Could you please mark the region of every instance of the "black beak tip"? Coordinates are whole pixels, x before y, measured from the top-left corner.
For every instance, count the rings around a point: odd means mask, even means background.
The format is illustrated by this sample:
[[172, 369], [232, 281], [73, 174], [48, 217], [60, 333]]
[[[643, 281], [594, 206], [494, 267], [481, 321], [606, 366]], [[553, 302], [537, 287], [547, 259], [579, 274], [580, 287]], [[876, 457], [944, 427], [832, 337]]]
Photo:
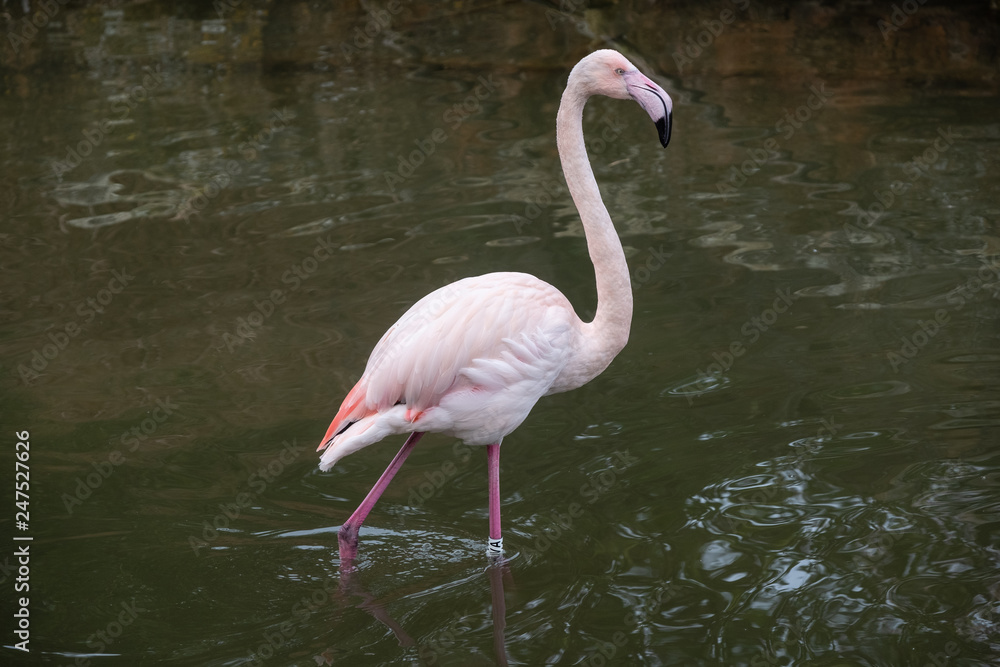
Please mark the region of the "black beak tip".
[[664, 148], [668, 147], [671, 135], [671, 119], [669, 114], [655, 121], [661, 143]]

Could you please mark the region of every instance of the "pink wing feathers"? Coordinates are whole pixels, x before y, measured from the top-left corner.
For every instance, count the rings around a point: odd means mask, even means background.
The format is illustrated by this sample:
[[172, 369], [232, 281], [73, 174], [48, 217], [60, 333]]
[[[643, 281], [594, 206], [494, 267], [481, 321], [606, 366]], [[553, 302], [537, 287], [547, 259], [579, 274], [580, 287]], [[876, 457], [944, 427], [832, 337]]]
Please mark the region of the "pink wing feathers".
[[324, 454], [323, 469], [328, 469], [337, 459], [390, 434], [424, 430], [458, 433], [442, 409], [435, 410], [434, 418], [417, 425], [426, 412], [439, 407], [445, 397], [484, 386], [493, 395], [506, 386], [520, 385], [521, 402], [529, 401], [524, 414], [548, 388], [568, 359], [580, 322], [567, 299], [555, 288], [529, 274], [507, 272], [463, 279], [434, 291], [413, 305], [385, 334], [372, 351], [363, 376], [345, 398], [318, 450], [329, 446], [340, 451]]

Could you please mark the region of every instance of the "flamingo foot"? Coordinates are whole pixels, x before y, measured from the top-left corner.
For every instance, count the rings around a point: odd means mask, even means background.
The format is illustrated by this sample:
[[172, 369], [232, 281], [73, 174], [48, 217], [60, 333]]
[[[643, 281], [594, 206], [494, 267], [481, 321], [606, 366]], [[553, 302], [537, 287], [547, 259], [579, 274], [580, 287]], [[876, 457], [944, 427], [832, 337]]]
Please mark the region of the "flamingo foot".
[[357, 529], [353, 529], [353, 534], [346, 534], [343, 526], [338, 534], [338, 540], [340, 564], [340, 569], [342, 573], [351, 573], [355, 568], [354, 564], [357, 556], [357, 550], [358, 544]]
[[350, 523], [344, 523], [338, 532], [338, 540], [341, 545], [346, 543], [356, 548], [358, 544], [359, 532], [359, 527], [356, 526]]

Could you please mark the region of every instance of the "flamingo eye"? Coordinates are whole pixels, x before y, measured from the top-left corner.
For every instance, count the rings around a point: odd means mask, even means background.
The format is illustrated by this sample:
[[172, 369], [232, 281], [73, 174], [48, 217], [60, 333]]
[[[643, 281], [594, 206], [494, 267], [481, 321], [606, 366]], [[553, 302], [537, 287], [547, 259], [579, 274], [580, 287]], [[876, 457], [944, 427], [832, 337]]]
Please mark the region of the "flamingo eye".
[[617, 74], [622, 75], [625, 73], [624, 69], [620, 68], [616, 68], [615, 71]]

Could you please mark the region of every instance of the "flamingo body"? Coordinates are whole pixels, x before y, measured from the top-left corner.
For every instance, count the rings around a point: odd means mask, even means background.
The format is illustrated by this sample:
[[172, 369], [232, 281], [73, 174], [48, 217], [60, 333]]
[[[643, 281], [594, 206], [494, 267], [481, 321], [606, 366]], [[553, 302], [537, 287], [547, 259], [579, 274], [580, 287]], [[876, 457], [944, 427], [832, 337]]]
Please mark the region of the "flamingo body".
[[556, 140], [569, 191], [579, 211], [595, 272], [598, 306], [593, 322], [582, 322], [566, 297], [556, 288], [527, 273], [501, 272], [463, 279], [432, 292], [416, 303], [389, 329], [374, 348], [361, 379], [347, 395], [321, 443], [320, 469], [327, 471], [343, 457], [393, 434], [410, 433], [410, 437], [355, 513], [344, 524], [339, 534], [342, 554], [353, 554], [358, 528], [419, 439], [426, 431], [456, 436], [468, 444], [487, 446], [490, 494], [490, 550], [500, 552], [499, 446], [503, 438], [519, 426], [541, 396], [578, 388], [602, 372], [628, 341], [632, 312], [630, 279], [623, 249], [603, 201], [587, 157], [582, 128], [583, 107], [590, 96], [597, 94], [636, 101], [654, 120], [664, 148], [670, 139], [672, 106], [669, 96], [616, 51], [600, 50], [582, 59], [572, 70], [558, 110]]
[[411, 307], [386, 333], [373, 350], [361, 379], [346, 397], [322, 442], [329, 444], [321, 458], [320, 468], [327, 471], [342, 457], [395, 433], [436, 432], [457, 437], [472, 446], [498, 443], [521, 424], [541, 395], [574, 389], [587, 381], [577, 364], [567, 369], [570, 360], [579, 356], [585, 325], [577, 316], [567, 298], [554, 287], [527, 273], [501, 272], [463, 279], [430, 293]]

